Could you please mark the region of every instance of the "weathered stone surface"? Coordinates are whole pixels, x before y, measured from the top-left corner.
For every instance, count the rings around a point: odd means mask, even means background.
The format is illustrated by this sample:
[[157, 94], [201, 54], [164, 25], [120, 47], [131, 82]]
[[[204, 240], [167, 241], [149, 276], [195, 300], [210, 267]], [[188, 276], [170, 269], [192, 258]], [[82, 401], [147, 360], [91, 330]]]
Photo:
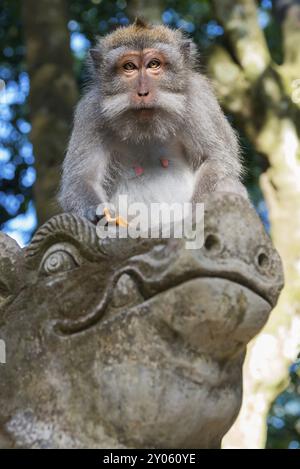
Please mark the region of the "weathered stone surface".
[[0, 272], [2, 281], [9, 277], [10, 290], [2, 301], [0, 312], [0, 338], [6, 340], [7, 364], [0, 366], [0, 445], [32, 448], [67, 447], [118, 448], [146, 447], [198, 448], [217, 447], [237, 415], [242, 399], [241, 381], [242, 365], [247, 343], [263, 326], [276, 302], [283, 283], [281, 262], [253, 209], [242, 199], [235, 195], [214, 195], [205, 205], [205, 246], [198, 250], [186, 250], [184, 240], [98, 240], [94, 226], [82, 219], [65, 214], [54, 217], [39, 230], [26, 250], [11, 249], [12, 241], [3, 235], [1, 239]]
[[17, 294], [21, 287], [24, 280], [24, 256], [21, 249], [15, 240], [0, 232], [0, 308], [7, 298], [14, 294]]

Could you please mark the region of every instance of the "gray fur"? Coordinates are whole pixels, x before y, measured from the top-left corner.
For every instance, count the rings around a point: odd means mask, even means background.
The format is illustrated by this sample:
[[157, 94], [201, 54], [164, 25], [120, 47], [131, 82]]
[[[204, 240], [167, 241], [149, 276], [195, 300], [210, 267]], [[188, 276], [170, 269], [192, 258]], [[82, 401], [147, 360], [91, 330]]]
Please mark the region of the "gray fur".
[[[237, 137], [223, 113], [215, 97], [209, 82], [204, 76], [194, 70], [194, 45], [184, 39], [180, 44], [154, 44], [167, 55], [168, 61], [166, 72], [160, 80], [158, 88], [154, 83], [156, 107], [152, 119], [144, 121], [137, 118], [131, 96], [135, 92], [134, 83], [124, 83], [114, 68], [114, 62], [121, 51], [114, 50], [107, 52], [107, 58], [99, 53], [100, 64], [94, 64], [93, 79], [92, 84], [77, 106], [72, 134], [63, 166], [63, 171], [59, 201], [64, 211], [85, 215], [91, 207], [114, 200], [117, 195], [126, 192], [131, 200], [149, 202], [154, 201], [169, 202], [179, 194], [179, 202], [194, 201], [201, 201], [204, 194], [214, 191], [235, 192], [247, 198], [247, 192], [240, 181], [241, 172], [240, 153]], [[131, 177], [130, 170], [136, 163], [146, 168], [142, 179]], [[170, 167], [164, 171], [159, 164], [160, 157], [168, 158], [171, 162]], [[190, 65], [187, 59], [187, 53], [191, 50]], [[126, 50], [126, 44], [121, 50]]]

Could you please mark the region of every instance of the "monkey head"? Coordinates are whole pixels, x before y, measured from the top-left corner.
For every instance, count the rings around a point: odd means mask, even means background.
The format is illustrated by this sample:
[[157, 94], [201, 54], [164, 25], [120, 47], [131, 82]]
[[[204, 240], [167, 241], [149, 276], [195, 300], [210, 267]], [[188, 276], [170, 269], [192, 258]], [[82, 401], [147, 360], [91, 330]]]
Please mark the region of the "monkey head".
[[188, 72], [195, 67], [196, 48], [192, 41], [184, 37], [181, 31], [162, 26], [149, 26], [137, 20], [132, 26], [120, 28], [98, 41], [97, 47], [90, 51], [93, 68], [93, 76], [99, 87], [99, 103], [101, 107], [101, 114], [106, 124], [124, 139], [143, 140], [155, 136], [164, 139], [177, 132], [183, 122], [184, 111], [186, 106], [186, 93], [188, 86]]

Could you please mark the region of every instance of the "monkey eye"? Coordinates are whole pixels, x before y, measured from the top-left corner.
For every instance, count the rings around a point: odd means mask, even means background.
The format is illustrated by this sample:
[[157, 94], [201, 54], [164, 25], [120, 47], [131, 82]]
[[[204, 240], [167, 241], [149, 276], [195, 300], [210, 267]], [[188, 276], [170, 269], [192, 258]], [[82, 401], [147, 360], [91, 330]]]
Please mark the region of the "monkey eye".
[[160, 68], [161, 62], [157, 59], [152, 59], [148, 64], [147, 68], [156, 69]]
[[124, 69], [128, 71], [132, 71], [132, 70], [136, 69], [136, 68], [135, 64], [131, 62], [128, 62], [124, 64], [123, 67]]

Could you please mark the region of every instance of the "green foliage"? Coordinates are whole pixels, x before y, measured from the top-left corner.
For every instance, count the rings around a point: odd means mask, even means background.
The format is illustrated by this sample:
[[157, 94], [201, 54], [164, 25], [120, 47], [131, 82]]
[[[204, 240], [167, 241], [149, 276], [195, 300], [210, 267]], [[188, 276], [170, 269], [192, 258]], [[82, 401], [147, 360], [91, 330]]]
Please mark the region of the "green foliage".
[[[24, 55], [25, 49], [22, 34], [21, 11], [20, 13], [21, 3], [17, 0], [3, 0], [0, 12], [0, 78], [5, 82], [7, 93], [2, 92], [0, 98], [0, 150], [2, 157], [0, 161], [0, 179], [1, 183], [0, 202], [0, 225], [11, 217], [25, 211], [32, 197], [32, 186], [23, 181], [28, 169], [32, 167], [33, 159], [27, 134], [30, 128], [28, 124], [28, 107], [26, 101], [29, 86], [27, 78], [24, 73]], [[6, 99], [11, 99], [11, 103], [6, 107]]]
[[268, 434], [266, 447], [276, 449], [300, 449], [300, 360], [298, 360], [290, 367], [290, 382], [286, 390], [280, 394], [272, 405], [268, 418]]
[[[108, 1], [110, 2], [96, 0], [92, 1], [74, 0], [69, 1], [69, 15], [71, 19], [69, 23], [69, 28], [72, 34], [81, 34], [87, 41], [87, 45], [93, 45], [97, 37], [107, 34], [118, 26], [129, 24], [129, 20], [126, 15], [127, 2], [124, 0]], [[84, 66], [85, 50], [83, 54], [77, 53], [74, 54], [75, 68], [75, 72], [79, 82], [80, 87], [84, 84], [87, 79], [86, 70]]]

